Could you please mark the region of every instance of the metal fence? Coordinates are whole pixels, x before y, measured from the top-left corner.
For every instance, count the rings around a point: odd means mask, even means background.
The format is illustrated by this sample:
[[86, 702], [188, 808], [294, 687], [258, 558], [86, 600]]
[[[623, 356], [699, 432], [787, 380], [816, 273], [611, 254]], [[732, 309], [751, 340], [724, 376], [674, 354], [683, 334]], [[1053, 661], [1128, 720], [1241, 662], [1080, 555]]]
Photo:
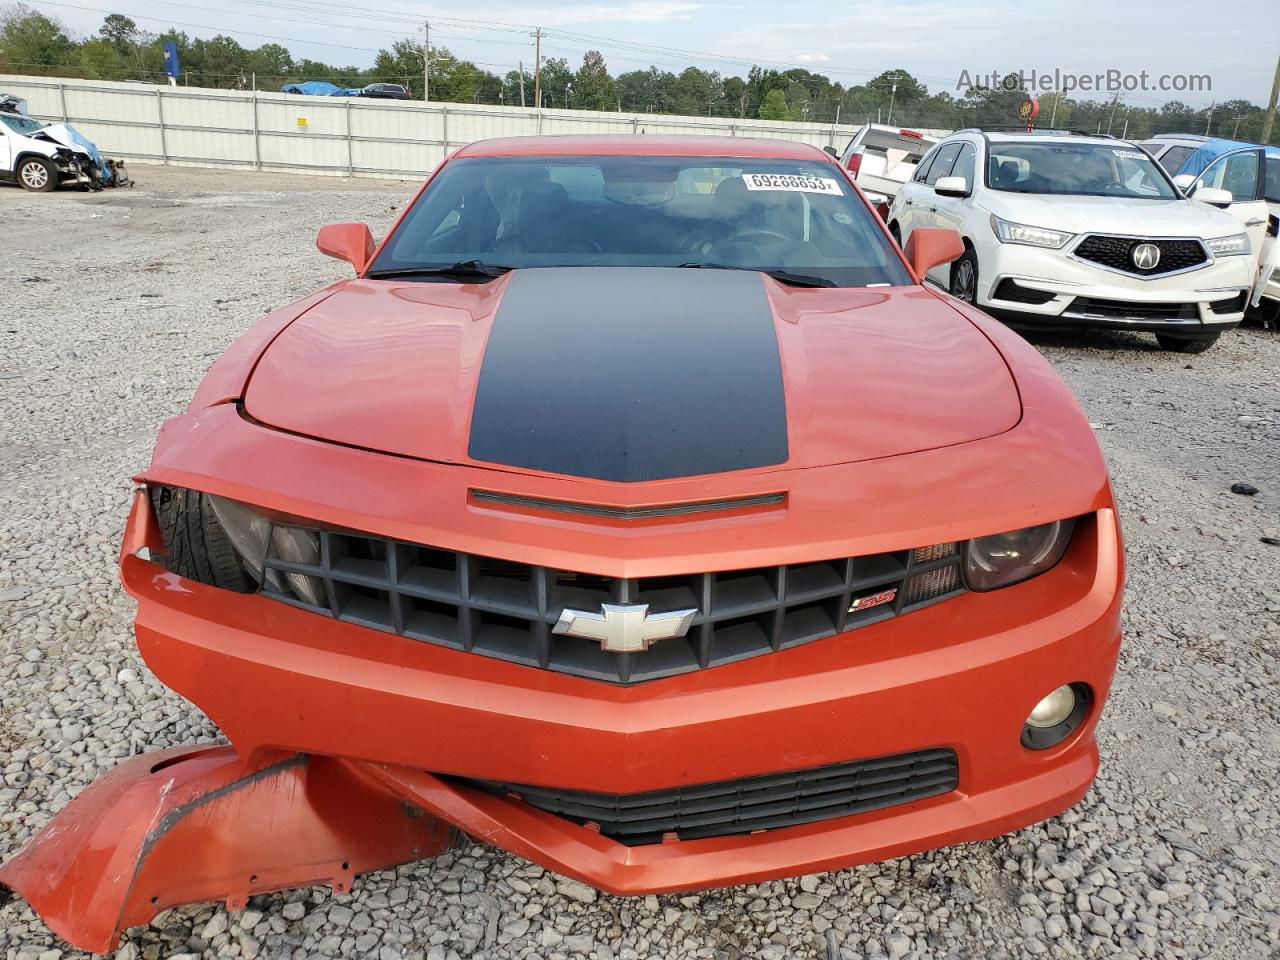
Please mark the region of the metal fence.
[[841, 148], [858, 126], [527, 108], [521, 107], [323, 97], [116, 82], [0, 75], [0, 90], [27, 99], [30, 114], [42, 120], [70, 122], [109, 155], [133, 161], [369, 177], [422, 177], [454, 149], [476, 140], [502, 136], [617, 133], [690, 134], [779, 138]]

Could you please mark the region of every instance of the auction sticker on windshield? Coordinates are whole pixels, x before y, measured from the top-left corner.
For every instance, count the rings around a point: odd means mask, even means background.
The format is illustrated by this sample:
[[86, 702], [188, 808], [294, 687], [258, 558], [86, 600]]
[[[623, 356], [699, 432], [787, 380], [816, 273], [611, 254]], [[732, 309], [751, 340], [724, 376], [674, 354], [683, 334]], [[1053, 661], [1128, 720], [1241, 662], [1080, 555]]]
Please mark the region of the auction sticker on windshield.
[[838, 182], [834, 179], [821, 177], [791, 174], [745, 173], [742, 176], [747, 189], [753, 191], [784, 191], [842, 195], [843, 193]]

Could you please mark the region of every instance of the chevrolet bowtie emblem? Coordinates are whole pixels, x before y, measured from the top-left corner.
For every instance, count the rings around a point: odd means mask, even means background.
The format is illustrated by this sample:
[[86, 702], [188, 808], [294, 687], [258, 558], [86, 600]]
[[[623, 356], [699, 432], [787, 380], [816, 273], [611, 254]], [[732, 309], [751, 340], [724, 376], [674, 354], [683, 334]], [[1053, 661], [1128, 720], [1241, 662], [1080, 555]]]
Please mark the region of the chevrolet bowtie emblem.
[[619, 604], [603, 603], [599, 613], [564, 608], [553, 629], [553, 633], [598, 641], [604, 651], [618, 653], [646, 651], [653, 641], [685, 636], [698, 610], [694, 609], [649, 613], [647, 604]]

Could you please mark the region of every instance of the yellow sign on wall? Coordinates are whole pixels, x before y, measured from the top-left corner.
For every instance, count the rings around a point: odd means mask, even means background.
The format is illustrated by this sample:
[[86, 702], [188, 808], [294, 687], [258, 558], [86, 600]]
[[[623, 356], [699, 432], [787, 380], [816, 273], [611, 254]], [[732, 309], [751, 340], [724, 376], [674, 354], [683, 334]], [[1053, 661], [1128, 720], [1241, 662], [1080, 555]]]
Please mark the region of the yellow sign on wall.
[[308, 122], [307, 118], [303, 117], [297, 117], [296, 123], [299, 128], [304, 129], [308, 126]]

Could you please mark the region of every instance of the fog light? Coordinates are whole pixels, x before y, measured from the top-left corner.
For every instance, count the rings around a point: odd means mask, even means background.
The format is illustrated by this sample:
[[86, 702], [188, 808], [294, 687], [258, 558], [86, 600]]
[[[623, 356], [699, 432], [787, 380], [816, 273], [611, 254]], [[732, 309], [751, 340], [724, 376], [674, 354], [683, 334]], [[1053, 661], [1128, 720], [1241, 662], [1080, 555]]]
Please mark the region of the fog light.
[[1071, 685], [1063, 685], [1053, 691], [1039, 702], [1031, 712], [1026, 721], [1028, 725], [1039, 728], [1053, 727], [1065, 721], [1070, 715], [1075, 705], [1076, 697]]
[[1092, 699], [1091, 689], [1085, 684], [1077, 682], [1057, 687], [1037, 703], [1028, 716], [1022, 729], [1021, 742], [1024, 747], [1037, 750], [1050, 748], [1064, 741], [1081, 726], [1088, 714]]

